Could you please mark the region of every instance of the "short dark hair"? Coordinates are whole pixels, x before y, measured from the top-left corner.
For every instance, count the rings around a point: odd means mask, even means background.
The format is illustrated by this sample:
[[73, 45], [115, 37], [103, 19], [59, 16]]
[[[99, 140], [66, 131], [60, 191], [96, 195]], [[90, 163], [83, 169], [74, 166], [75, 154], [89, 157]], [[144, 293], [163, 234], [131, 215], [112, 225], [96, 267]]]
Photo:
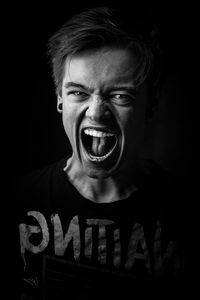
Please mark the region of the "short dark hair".
[[133, 20], [114, 9], [107, 7], [98, 7], [87, 10], [81, 13], [77, 14], [70, 19], [49, 39], [48, 46], [48, 54], [50, 55], [53, 72], [53, 76], [57, 94], [60, 94], [63, 79], [65, 62], [67, 57], [81, 52], [81, 51], [101, 48], [106, 46], [129, 49], [134, 52], [138, 59], [138, 64], [135, 76], [135, 84], [138, 85], [142, 83], [151, 72], [150, 71], [154, 63], [154, 56], [152, 50], [152, 45], [140, 27], [138, 30], [137, 24], [133, 25]]

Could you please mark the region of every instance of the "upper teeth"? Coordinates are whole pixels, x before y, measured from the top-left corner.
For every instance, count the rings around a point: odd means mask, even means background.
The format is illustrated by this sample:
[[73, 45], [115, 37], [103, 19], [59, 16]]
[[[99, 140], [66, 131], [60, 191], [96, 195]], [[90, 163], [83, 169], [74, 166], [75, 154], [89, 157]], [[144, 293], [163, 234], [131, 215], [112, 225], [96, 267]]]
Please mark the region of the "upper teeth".
[[107, 133], [102, 131], [98, 131], [94, 129], [85, 129], [84, 132], [85, 134], [96, 137], [103, 137], [114, 136], [114, 134], [112, 133]]

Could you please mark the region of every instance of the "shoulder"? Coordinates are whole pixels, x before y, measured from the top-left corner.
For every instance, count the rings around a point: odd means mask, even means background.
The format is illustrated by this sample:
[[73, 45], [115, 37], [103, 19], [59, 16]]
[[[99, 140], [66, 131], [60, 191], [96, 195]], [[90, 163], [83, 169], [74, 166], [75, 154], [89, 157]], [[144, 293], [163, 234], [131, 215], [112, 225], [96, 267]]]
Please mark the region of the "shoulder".
[[39, 199], [41, 198], [45, 199], [46, 198], [50, 195], [52, 189], [55, 189], [55, 187], [59, 188], [59, 187], [63, 182], [63, 175], [64, 177], [63, 170], [66, 162], [66, 158], [51, 164], [51, 165], [41, 168], [33, 171], [29, 173], [22, 176], [19, 176], [14, 179], [14, 190], [18, 197], [22, 198], [24, 199], [28, 197], [28, 199], [33, 198], [35, 201], [35, 198]]
[[66, 161], [66, 159], [62, 159], [49, 165], [39, 169], [33, 171], [27, 174], [18, 177], [18, 183], [22, 183], [25, 186], [36, 185], [40, 183], [44, 182], [44, 183], [50, 180], [57, 178], [61, 173], [65, 165]]
[[166, 219], [170, 217], [171, 222], [178, 231], [183, 233], [184, 235], [191, 230], [192, 206], [193, 208], [192, 201], [192, 197], [189, 176], [185, 175], [176, 175], [168, 171], [157, 165], [156, 164], [152, 177], [152, 182], [153, 180], [152, 186], [157, 189], [157, 205], [162, 212], [164, 218]]
[[177, 175], [165, 169], [160, 165], [152, 161], [148, 161], [145, 175], [143, 178], [142, 184], [145, 191], [149, 196], [149, 198], [151, 194], [151, 199], [150, 204], [154, 200], [157, 207], [164, 212], [172, 214], [172, 211], [175, 217], [179, 216], [180, 217], [184, 215], [187, 211], [186, 206], [188, 202], [186, 199], [188, 199], [190, 191], [188, 181], [188, 176], [183, 176]]
[[148, 161], [148, 165], [146, 173], [146, 182], [147, 184], [152, 186], [153, 189], [155, 189], [160, 192], [166, 193], [170, 193], [175, 195], [182, 194], [182, 192], [186, 192], [187, 188], [187, 176], [183, 176], [177, 175], [167, 170], [160, 165], [153, 161]]

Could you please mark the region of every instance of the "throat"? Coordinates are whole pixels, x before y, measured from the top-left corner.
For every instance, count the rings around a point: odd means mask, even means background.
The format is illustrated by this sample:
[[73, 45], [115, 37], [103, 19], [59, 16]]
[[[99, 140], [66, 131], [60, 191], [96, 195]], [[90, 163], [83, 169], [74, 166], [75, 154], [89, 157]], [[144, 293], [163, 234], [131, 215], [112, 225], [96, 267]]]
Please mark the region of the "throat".
[[89, 177], [83, 172], [82, 172], [77, 164], [72, 157], [68, 159], [65, 169], [64, 167], [64, 172], [65, 172], [69, 181], [84, 198], [96, 203], [109, 203], [128, 198], [133, 192], [137, 190], [135, 185], [124, 181], [125, 176], [122, 178], [109, 177], [102, 179], [98, 179]]
[[90, 137], [89, 139], [88, 148], [90, 153], [95, 156], [103, 156], [107, 154], [113, 148], [114, 148], [116, 140], [115, 137]]
[[91, 140], [91, 154], [97, 156], [102, 156], [107, 154], [109, 150], [108, 147], [108, 143], [106, 142], [106, 138], [104, 137], [98, 138], [100, 137], [92, 137]]

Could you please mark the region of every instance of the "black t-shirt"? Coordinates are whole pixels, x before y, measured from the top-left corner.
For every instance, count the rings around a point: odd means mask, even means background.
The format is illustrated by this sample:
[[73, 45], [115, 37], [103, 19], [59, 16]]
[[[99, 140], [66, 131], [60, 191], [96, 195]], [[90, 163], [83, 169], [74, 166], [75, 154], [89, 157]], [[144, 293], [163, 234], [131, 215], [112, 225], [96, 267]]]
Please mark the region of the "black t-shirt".
[[182, 197], [184, 187], [180, 188], [180, 182], [154, 164], [140, 179], [137, 184], [138, 190], [133, 193], [130, 198], [110, 203], [96, 203], [82, 197], [68, 179], [63, 169], [66, 163], [66, 158], [46, 168], [34, 172], [17, 181], [17, 206], [18, 246], [18, 263], [21, 280], [19, 289], [26, 295], [32, 295], [37, 299], [106, 299], [110, 297], [114, 299], [139, 299], [143, 297], [149, 298], [153, 296], [162, 299], [184, 294], [184, 274], [188, 257], [187, 250], [188, 246], [187, 233]]

